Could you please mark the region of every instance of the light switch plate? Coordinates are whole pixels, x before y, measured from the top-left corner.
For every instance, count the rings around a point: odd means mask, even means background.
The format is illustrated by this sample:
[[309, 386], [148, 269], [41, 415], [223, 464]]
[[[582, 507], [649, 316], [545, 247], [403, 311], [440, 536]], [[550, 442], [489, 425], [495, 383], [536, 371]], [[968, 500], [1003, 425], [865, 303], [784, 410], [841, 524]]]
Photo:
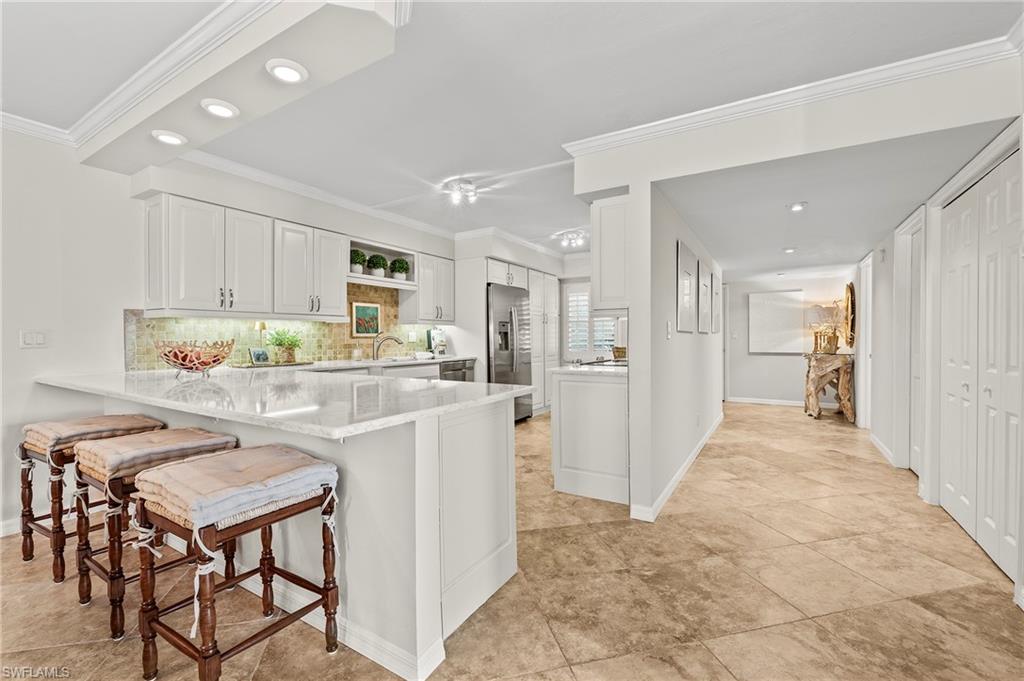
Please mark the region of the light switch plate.
[[47, 332], [40, 330], [21, 330], [19, 333], [19, 348], [24, 349], [39, 349], [48, 347], [48, 341]]

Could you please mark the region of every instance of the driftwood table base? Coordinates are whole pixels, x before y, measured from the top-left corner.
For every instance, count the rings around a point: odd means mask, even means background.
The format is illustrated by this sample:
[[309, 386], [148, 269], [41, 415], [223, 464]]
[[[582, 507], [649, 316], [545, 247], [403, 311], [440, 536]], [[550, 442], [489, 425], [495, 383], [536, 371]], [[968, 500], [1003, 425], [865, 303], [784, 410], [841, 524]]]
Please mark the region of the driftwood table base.
[[853, 356], [849, 354], [832, 354], [814, 353], [804, 355], [808, 362], [805, 391], [805, 412], [815, 418], [820, 418], [821, 413], [820, 396], [824, 394], [826, 386], [832, 386], [836, 391], [840, 409], [849, 423], [854, 423], [856, 418], [854, 404], [853, 371]]

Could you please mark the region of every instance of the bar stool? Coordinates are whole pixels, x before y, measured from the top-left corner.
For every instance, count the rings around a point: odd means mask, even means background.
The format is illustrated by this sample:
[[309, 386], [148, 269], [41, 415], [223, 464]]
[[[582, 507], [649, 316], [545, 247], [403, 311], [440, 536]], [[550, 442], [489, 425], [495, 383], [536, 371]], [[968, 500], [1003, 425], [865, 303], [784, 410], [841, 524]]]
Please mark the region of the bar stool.
[[[165, 423], [141, 414], [103, 415], [68, 420], [31, 423], [23, 426], [24, 440], [19, 444], [18, 451], [21, 467], [21, 515], [22, 557], [25, 562], [34, 558], [33, 531], [49, 539], [53, 556], [52, 572], [54, 583], [64, 582], [65, 574], [64, 548], [66, 543], [66, 535], [63, 525], [64, 516], [72, 511], [63, 507], [64, 484], [63, 479], [64, 467], [74, 461], [73, 447], [79, 442], [163, 429]], [[33, 508], [32, 474], [36, 461], [47, 464], [49, 471], [49, 489], [50, 514], [35, 515]], [[88, 525], [88, 508], [103, 502], [87, 504], [85, 515]], [[50, 519], [49, 527], [41, 523]]]
[[[200, 681], [218, 681], [222, 663], [323, 606], [326, 620], [326, 647], [328, 654], [338, 650], [336, 615], [339, 597], [335, 574], [334, 514], [336, 497], [334, 490], [338, 474], [335, 466], [283, 445], [267, 445], [211, 454], [147, 469], [136, 477], [142, 600], [139, 616], [143, 651], [143, 677], [150, 681], [157, 676], [157, 634], [197, 663]], [[258, 573], [262, 580], [262, 607], [265, 617], [274, 614], [272, 579], [276, 576], [317, 595], [317, 599], [222, 652], [216, 640], [215, 592], [232, 587]], [[272, 548], [272, 525], [315, 508], [321, 511], [324, 579], [322, 587], [275, 564]], [[164, 530], [193, 544], [197, 562], [193, 597], [159, 608], [155, 599], [156, 578], [152, 543], [158, 530]], [[258, 567], [215, 583], [213, 572], [215, 555], [211, 548], [260, 530], [262, 553]], [[194, 616], [190, 639], [199, 631], [202, 645], [197, 645], [162, 621], [161, 617], [192, 604]]]
[[[218, 451], [234, 449], [239, 444], [236, 436], [213, 433], [199, 428], [175, 428], [122, 436], [101, 440], [81, 441], [75, 445], [76, 500], [78, 512], [77, 538], [77, 558], [79, 602], [84, 605], [91, 601], [91, 572], [106, 582], [110, 607], [111, 637], [116, 640], [124, 636], [124, 620], [123, 599], [126, 585], [138, 579], [138, 574], [125, 577], [122, 566], [124, 519], [127, 512], [126, 496], [135, 492], [134, 477], [142, 471], [160, 464]], [[89, 536], [90, 527], [87, 512], [89, 486], [103, 491], [107, 502], [106, 520], [108, 564], [107, 568], [94, 557]], [[160, 565], [159, 570], [167, 570], [193, 559], [188, 555]], [[225, 550], [233, 569], [233, 544]]]

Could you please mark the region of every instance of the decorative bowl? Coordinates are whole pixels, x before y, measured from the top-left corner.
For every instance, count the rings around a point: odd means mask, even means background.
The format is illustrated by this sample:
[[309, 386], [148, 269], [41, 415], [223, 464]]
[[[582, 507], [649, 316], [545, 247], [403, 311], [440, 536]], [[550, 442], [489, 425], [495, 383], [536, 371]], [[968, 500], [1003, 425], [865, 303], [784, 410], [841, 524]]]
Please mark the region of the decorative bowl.
[[209, 370], [223, 363], [231, 354], [234, 348], [235, 339], [217, 341], [155, 341], [154, 345], [162, 360], [181, 371], [207, 374]]

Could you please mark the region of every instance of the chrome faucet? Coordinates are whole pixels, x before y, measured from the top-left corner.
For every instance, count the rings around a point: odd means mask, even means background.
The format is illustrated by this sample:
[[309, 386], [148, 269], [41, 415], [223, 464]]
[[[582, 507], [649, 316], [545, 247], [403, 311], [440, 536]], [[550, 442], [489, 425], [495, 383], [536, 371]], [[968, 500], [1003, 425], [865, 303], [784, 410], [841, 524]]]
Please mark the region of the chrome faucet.
[[381, 346], [386, 342], [390, 340], [395, 342], [400, 345], [404, 343], [402, 340], [395, 336], [391, 335], [384, 336], [383, 333], [380, 333], [374, 337], [373, 344], [373, 351], [372, 356], [373, 360], [378, 360]]

